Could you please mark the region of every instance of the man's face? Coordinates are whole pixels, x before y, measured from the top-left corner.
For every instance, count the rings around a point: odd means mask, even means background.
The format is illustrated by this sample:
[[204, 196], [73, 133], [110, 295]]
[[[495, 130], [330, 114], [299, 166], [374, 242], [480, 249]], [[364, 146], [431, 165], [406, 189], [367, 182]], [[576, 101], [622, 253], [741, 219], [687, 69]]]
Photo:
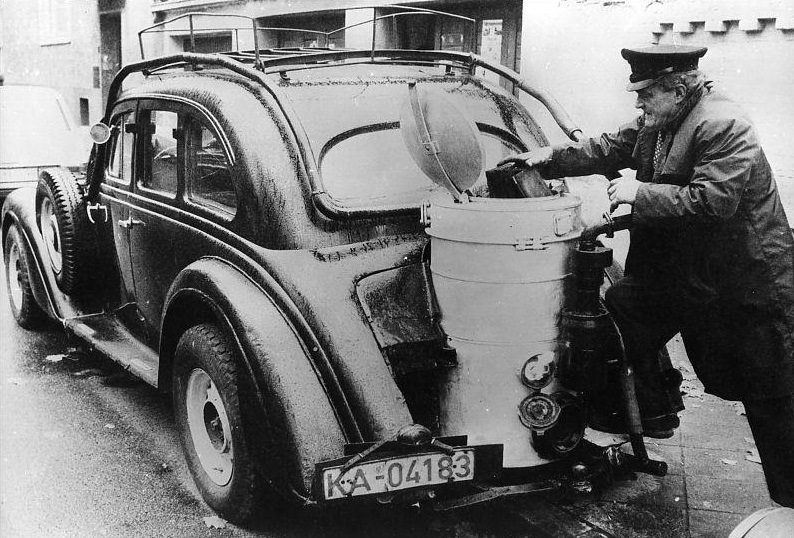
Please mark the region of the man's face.
[[658, 84], [637, 91], [637, 98], [635, 107], [643, 111], [645, 120], [645, 127], [653, 132], [664, 128], [672, 119], [677, 109], [677, 106], [680, 100], [677, 96], [675, 89], [668, 91], [663, 90]]

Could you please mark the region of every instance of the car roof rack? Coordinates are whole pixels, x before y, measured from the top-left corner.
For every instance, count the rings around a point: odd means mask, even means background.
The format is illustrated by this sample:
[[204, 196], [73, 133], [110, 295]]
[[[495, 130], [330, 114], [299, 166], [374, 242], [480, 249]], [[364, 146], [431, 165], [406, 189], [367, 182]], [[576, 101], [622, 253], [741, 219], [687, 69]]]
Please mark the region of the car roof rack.
[[[241, 15], [198, 13], [187, 13], [141, 30], [139, 35], [142, 57], [144, 53], [142, 38], [145, 33], [181, 31], [180, 36], [189, 38], [191, 47], [195, 49], [195, 36], [204, 33], [216, 33], [223, 30], [235, 30], [235, 42], [239, 43], [237, 33], [242, 27], [224, 26], [210, 28], [194, 25], [196, 17], [243, 19], [253, 33], [253, 49], [210, 53], [180, 52], [125, 65], [115, 77], [109, 88], [104, 122], [108, 123], [114, 102], [126, 77], [137, 72], [147, 76], [152, 73], [181, 66], [210, 67], [228, 70], [274, 91], [268, 74], [279, 73], [284, 77], [287, 71], [315, 68], [341, 64], [360, 63], [392, 64], [405, 63], [441, 66], [462, 69], [473, 74], [477, 66], [493, 72], [514, 84], [516, 88], [536, 99], [546, 108], [559, 127], [571, 140], [578, 141], [583, 138], [582, 132], [552, 95], [542, 88], [535, 86], [513, 70], [472, 53], [444, 50], [376, 49], [376, 21], [387, 18], [420, 14], [438, 14], [466, 20], [474, 24], [474, 19], [428, 9], [393, 5], [371, 7], [404, 9], [398, 13], [375, 16], [371, 19], [328, 32], [290, 28], [268, 28], [258, 27], [254, 18]], [[323, 46], [260, 49], [258, 34], [261, 30], [308, 33], [324, 37]], [[382, 214], [377, 209], [351, 208], [340, 205], [329, 195], [312, 182], [315, 202], [322, 213], [330, 218], [343, 220]], [[374, 23], [370, 49], [338, 49], [329, 47], [331, 35], [366, 23]], [[391, 214], [412, 214], [418, 210], [414, 205], [389, 210]], [[187, 28], [168, 30], [165, 26], [176, 21], [187, 22]], [[96, 198], [98, 184], [92, 181], [88, 197]], [[310, 182], [318, 179], [310, 174]]]
[[[477, 21], [472, 18], [431, 9], [397, 4], [386, 4], [367, 6], [355, 6], [355, 9], [373, 9], [372, 18], [329, 31], [325, 31], [285, 27], [267, 27], [259, 26], [256, 18], [245, 15], [221, 13], [189, 12], [152, 25], [137, 32], [142, 61], [147, 59], [144, 44], [144, 36], [155, 34], [170, 34], [189, 39], [190, 53], [196, 53], [196, 38], [205, 35], [215, 35], [219, 32], [232, 32], [235, 50], [225, 51], [221, 54], [237, 56], [242, 60], [251, 59], [256, 69], [264, 70], [270, 59], [281, 59], [287, 56], [300, 56], [319, 51], [337, 51], [332, 45], [332, 37], [347, 30], [368, 24], [372, 26], [370, 53], [373, 60], [375, 56], [377, 37], [377, 22], [386, 19], [395, 20], [399, 17], [437, 15], [466, 22], [474, 30]], [[261, 49], [260, 44], [261, 32], [286, 32], [308, 34], [317, 38], [317, 45], [310, 47], [276, 48]], [[240, 50], [240, 32], [251, 32], [253, 45], [252, 50]], [[401, 10], [391, 13], [376, 15], [375, 8]], [[463, 38], [463, 44], [469, 43], [472, 39]], [[232, 24], [236, 20], [241, 21], [239, 25]]]

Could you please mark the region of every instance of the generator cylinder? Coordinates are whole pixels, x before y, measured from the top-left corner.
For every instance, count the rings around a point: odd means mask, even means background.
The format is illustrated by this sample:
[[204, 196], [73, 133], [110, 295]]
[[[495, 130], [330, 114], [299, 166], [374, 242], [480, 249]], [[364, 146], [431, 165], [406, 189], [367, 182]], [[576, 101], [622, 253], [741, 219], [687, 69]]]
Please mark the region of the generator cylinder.
[[564, 408], [566, 400], [554, 373], [560, 354], [560, 315], [575, 299], [573, 276], [574, 252], [582, 228], [579, 198], [566, 193], [544, 197], [505, 199], [471, 197], [465, 204], [451, 200], [435, 202], [427, 208], [427, 232], [431, 237], [431, 271], [442, 327], [457, 352], [458, 366], [442, 373], [439, 385], [440, 426], [442, 435], [468, 435], [470, 444], [504, 443], [504, 467], [536, 466], [546, 461], [533, 444], [532, 437], [555, 425], [558, 400]]

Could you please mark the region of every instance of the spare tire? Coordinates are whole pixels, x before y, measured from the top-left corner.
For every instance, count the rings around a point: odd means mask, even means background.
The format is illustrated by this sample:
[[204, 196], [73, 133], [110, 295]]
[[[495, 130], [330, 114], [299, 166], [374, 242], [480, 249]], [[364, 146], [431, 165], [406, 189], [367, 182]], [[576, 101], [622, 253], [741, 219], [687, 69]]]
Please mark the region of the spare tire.
[[60, 289], [67, 294], [74, 294], [80, 291], [89, 278], [91, 262], [91, 232], [85, 207], [83, 192], [75, 177], [68, 170], [61, 168], [54, 168], [43, 171], [40, 175], [37, 189], [36, 204], [37, 222], [45, 244], [51, 268]]

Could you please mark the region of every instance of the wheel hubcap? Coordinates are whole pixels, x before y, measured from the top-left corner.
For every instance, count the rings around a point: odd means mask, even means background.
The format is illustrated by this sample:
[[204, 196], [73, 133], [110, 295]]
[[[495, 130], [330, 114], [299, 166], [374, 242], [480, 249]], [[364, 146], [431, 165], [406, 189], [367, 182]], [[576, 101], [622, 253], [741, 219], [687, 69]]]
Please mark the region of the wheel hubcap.
[[22, 275], [19, 246], [13, 241], [11, 243], [8, 260], [8, 267], [9, 297], [16, 311], [21, 308], [23, 298]]
[[201, 369], [193, 369], [188, 379], [185, 398], [188, 425], [194, 447], [203, 468], [212, 481], [219, 486], [226, 486], [231, 481], [233, 466], [233, 448], [230, 425], [225, 408], [215, 385], [207, 373]]
[[55, 273], [60, 274], [62, 267], [62, 255], [60, 235], [58, 224], [53, 205], [49, 198], [44, 198], [41, 205], [40, 222], [40, 226], [44, 240], [50, 259], [52, 268]]

